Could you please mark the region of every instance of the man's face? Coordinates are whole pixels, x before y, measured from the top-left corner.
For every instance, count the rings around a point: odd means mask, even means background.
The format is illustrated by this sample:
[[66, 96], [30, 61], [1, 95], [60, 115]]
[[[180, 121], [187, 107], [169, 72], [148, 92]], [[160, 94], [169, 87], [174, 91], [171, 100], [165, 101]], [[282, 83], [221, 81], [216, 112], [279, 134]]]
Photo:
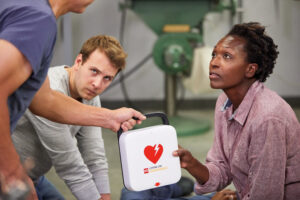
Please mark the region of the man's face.
[[93, 98], [103, 92], [109, 85], [117, 74], [118, 70], [116, 67], [114, 67], [106, 55], [106, 54], [97, 49], [91, 54], [84, 64], [82, 64], [82, 56], [80, 55], [76, 58], [76, 62], [74, 68], [75, 75], [74, 78], [74, 87], [72, 92], [78, 97], [89, 100]]
[[250, 65], [246, 60], [247, 53], [244, 50], [245, 44], [245, 40], [239, 37], [235, 36], [226, 36], [218, 42], [214, 49], [212, 53], [212, 58], [210, 62], [210, 75], [209, 73], [210, 83], [211, 87], [217, 89], [222, 89], [224, 90], [239, 87], [243, 82], [247, 78], [245, 77], [246, 69]]

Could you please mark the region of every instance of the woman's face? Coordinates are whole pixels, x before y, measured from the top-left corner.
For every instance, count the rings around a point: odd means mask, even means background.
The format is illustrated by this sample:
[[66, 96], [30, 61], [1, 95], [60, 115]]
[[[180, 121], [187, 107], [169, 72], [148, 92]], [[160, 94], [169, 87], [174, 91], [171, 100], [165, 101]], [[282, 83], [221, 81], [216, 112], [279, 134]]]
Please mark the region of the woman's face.
[[246, 70], [249, 65], [247, 61], [247, 54], [244, 49], [246, 42], [243, 38], [237, 36], [233, 36], [229, 35], [230, 36], [226, 36], [219, 41], [215, 47], [212, 53], [212, 58], [210, 62], [209, 76], [210, 80], [210, 84], [212, 88], [217, 89], [222, 89], [224, 90], [233, 88], [237, 88], [242, 85], [242, 84], [246, 79]]

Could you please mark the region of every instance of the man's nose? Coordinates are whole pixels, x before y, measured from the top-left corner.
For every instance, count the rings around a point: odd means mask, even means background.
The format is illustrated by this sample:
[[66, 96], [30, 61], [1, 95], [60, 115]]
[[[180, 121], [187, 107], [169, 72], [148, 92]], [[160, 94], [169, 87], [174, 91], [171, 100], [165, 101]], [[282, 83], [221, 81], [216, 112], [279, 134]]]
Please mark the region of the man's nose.
[[93, 86], [96, 90], [97, 89], [101, 88], [102, 84], [102, 82], [103, 78], [99, 76], [98, 77], [97, 76], [93, 82]]

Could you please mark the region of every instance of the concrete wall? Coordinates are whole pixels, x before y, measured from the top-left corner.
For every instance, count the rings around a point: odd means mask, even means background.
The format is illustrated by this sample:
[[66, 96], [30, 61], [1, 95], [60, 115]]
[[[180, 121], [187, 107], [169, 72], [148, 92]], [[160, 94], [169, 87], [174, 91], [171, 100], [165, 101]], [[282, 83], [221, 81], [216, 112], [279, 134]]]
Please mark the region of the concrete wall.
[[[243, 22], [258, 21], [267, 26], [267, 31], [279, 46], [280, 54], [274, 72], [267, 81], [266, 85], [277, 92], [281, 95], [287, 97], [300, 97], [300, 68], [298, 60], [300, 53], [300, 1], [294, 0], [243, 0]], [[63, 23], [61, 19], [58, 21], [59, 33], [52, 65], [68, 64], [71, 65], [83, 42], [90, 37], [97, 34], [108, 34], [119, 38], [120, 33], [121, 15], [119, 8], [119, 4], [120, 0], [95, 0], [94, 4], [87, 8], [86, 12], [80, 15], [76, 14], [69, 14], [70, 18]], [[134, 13], [129, 11], [126, 17], [123, 46], [128, 54], [126, 73], [152, 51], [153, 45], [157, 37]], [[138, 70], [125, 81], [125, 85], [130, 99], [135, 100], [147, 100], [151, 99], [160, 100], [164, 98], [164, 74], [154, 63], [151, 58]], [[212, 13], [208, 14], [204, 23], [204, 41], [206, 45], [214, 46], [219, 39], [230, 29], [232, 23], [229, 12], [224, 11], [223, 13]], [[123, 100], [124, 98], [120, 85], [117, 85], [101, 95], [102, 100]], [[215, 98], [219, 93], [195, 95], [187, 91], [186, 94], [186, 99]], [[68, 20], [71, 22], [71, 28], [72, 35], [62, 37], [64, 33], [62, 27], [66, 29]], [[66, 51], [73, 52], [70, 56]], [[237, 22], [236, 16], [232, 22]]]

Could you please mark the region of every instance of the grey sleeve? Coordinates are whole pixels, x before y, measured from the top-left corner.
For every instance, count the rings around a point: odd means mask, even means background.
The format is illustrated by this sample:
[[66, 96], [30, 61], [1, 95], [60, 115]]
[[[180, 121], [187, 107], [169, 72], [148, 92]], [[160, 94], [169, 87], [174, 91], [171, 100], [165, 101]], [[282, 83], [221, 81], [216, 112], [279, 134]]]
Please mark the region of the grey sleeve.
[[41, 117], [29, 114], [29, 118], [42, 144], [46, 150], [51, 160], [56, 171], [60, 178], [62, 178], [76, 198], [80, 200], [93, 199], [99, 199], [100, 195], [94, 182], [92, 176], [84, 162], [77, 146], [76, 139], [72, 136], [70, 132], [69, 125], [61, 124], [53, 122]]
[[78, 146], [85, 162], [89, 169], [92, 174], [94, 180], [100, 194], [110, 193], [109, 179], [108, 174], [108, 165], [105, 153], [104, 144], [102, 136], [101, 128], [97, 127], [86, 127], [81, 128], [79, 132], [76, 136], [78, 142]]
[[[97, 187], [100, 194], [105, 194], [110, 193], [110, 189], [108, 171], [108, 165], [104, 145], [104, 141], [102, 137], [102, 130], [100, 127], [84, 126], [79, 131], [76, 136], [78, 143], [78, 147], [81, 153], [85, 163], [88, 167], [93, 177], [95, 183]], [[92, 100], [88, 103], [93, 106], [100, 107], [101, 105], [99, 95]]]

